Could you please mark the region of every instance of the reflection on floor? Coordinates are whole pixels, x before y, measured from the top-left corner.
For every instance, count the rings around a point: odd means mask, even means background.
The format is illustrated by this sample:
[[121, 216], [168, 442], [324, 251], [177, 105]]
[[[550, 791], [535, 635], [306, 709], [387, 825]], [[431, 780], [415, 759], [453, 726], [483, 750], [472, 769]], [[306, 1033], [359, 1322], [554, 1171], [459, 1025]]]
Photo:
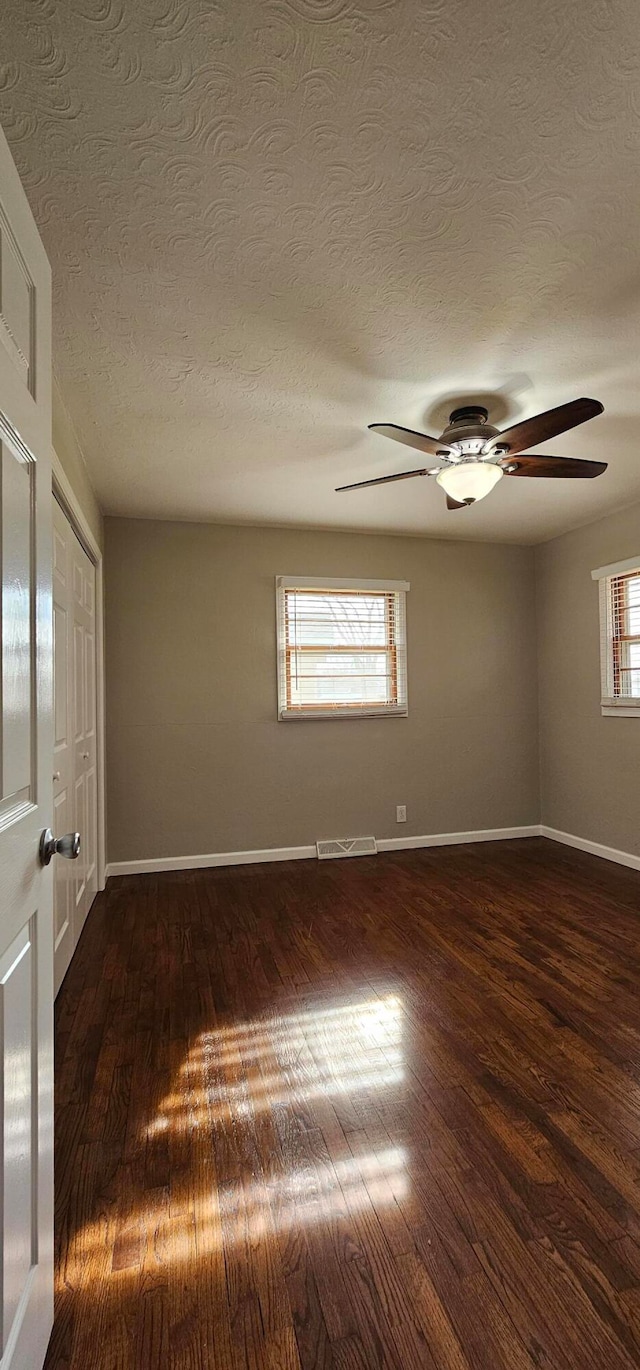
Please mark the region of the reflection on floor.
[[246, 1367], [424, 1370], [510, 1370], [537, 1366], [563, 1370], [621, 1370], [640, 1364], [640, 1047], [637, 912], [640, 876], [536, 839], [342, 862], [209, 871], [115, 880], [94, 908], [60, 997], [57, 1016], [57, 1318], [46, 1367], [71, 1370], [242, 1370]]
[[[200, 1034], [179, 1071], [171, 1092], [161, 1100], [158, 1113], [145, 1130], [150, 1141], [167, 1132], [172, 1136], [202, 1132], [204, 1144], [214, 1122], [235, 1119], [240, 1126], [249, 1125], [256, 1114], [321, 1097], [352, 1096], [402, 1081], [402, 1019], [400, 998], [390, 996], [302, 1014], [291, 1014]], [[307, 1166], [278, 1173], [276, 1156], [273, 1172], [242, 1184], [219, 1185], [199, 1205], [197, 1231], [193, 1229], [192, 1214], [168, 1221], [165, 1261], [188, 1261], [196, 1250], [199, 1255], [235, 1242], [254, 1241], [293, 1226], [322, 1221], [345, 1205], [349, 1208], [388, 1204], [407, 1194], [406, 1149], [384, 1145], [341, 1160], [318, 1157], [312, 1174]], [[95, 1252], [106, 1239], [101, 1222], [88, 1225], [80, 1235], [83, 1253]], [[230, 1068], [238, 1078], [229, 1084], [224, 1075]], [[65, 1281], [69, 1282], [70, 1268], [65, 1265]], [[140, 1250], [141, 1230], [135, 1249]]]

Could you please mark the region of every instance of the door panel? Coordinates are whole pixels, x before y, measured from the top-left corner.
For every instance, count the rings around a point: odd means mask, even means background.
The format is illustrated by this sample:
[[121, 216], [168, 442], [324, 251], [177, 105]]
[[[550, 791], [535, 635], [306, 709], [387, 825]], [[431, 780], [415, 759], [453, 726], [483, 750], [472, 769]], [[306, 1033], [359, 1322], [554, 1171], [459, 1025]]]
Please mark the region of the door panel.
[[[76, 744], [82, 741], [84, 734], [84, 647], [82, 626], [74, 621], [73, 631], [74, 696], [73, 701], [74, 739]], [[76, 596], [74, 610], [79, 604]]]
[[31, 535], [31, 487], [32, 463], [22, 460], [2, 442], [0, 475], [2, 495], [2, 614], [3, 636], [2, 671], [3, 720], [2, 755], [2, 796], [4, 804], [30, 799], [32, 775], [32, 698], [33, 682], [32, 599], [33, 589]]
[[[61, 512], [54, 501], [53, 552], [53, 633], [54, 655], [54, 747], [53, 751], [54, 833], [59, 834], [74, 830], [73, 779], [73, 747], [70, 733], [71, 713], [68, 685], [71, 669], [69, 658], [70, 630], [68, 564], [66, 521], [60, 525]], [[70, 862], [56, 861], [54, 868], [54, 990], [58, 989], [71, 958], [73, 933], [72, 903], [75, 875]]]
[[0, 337], [20, 382], [33, 394], [33, 363], [34, 341], [33, 331], [35, 286], [5, 211], [0, 206]]
[[[33, 1132], [35, 1021], [33, 937], [37, 923], [30, 894], [24, 899], [16, 898], [13, 918], [3, 921], [0, 961], [0, 1040], [2, 1044], [2, 1077], [0, 1085], [0, 1172], [3, 1194], [0, 1225], [3, 1252], [0, 1303], [1, 1345], [5, 1353], [38, 1256], [33, 1244], [32, 1194], [36, 1155]], [[35, 811], [37, 795], [35, 776], [37, 733], [34, 716], [36, 583], [34, 574], [32, 481], [35, 464], [16, 447], [0, 443], [0, 535], [2, 578], [1, 608], [2, 694], [2, 739], [1, 753], [3, 838], [6, 847], [14, 847], [24, 822]]]
[[90, 898], [87, 911], [97, 890], [97, 866], [96, 862], [97, 846], [97, 776], [96, 769], [92, 766], [86, 773], [85, 787], [86, 791], [86, 802], [85, 881]]
[[[64, 946], [65, 938], [72, 936], [72, 914], [71, 905], [73, 872], [68, 862], [56, 862], [54, 877], [54, 946], [56, 969], [62, 979], [73, 950], [71, 946]], [[53, 830], [57, 835], [76, 830], [73, 823], [73, 811], [69, 789], [64, 787], [54, 798], [54, 817]], [[63, 971], [61, 965], [67, 955]]]
[[96, 787], [97, 741], [95, 680], [95, 568], [72, 529], [69, 548], [73, 569], [74, 674], [75, 728], [74, 771], [78, 787], [77, 798], [78, 830], [82, 813], [83, 848], [76, 895], [73, 937], [76, 944], [97, 889], [96, 851], [97, 847]]
[[0, 679], [2, 694], [0, 798], [0, 1234], [3, 1250], [0, 1265], [0, 1342], [3, 1370], [40, 1370], [53, 1318], [53, 1156], [52, 1143], [53, 985], [52, 868], [44, 870], [37, 859], [40, 834], [53, 820], [51, 776], [53, 750], [51, 568], [51, 307], [49, 266], [5, 140], [0, 133]]
[[[72, 654], [73, 634], [70, 606], [70, 563], [68, 548], [69, 525], [55, 500], [53, 506], [53, 616], [54, 638], [54, 750], [53, 754], [54, 834], [78, 830], [75, 820], [73, 759], [74, 753], [74, 739], [72, 735], [73, 701], [69, 687], [72, 677]], [[59, 989], [73, 952], [73, 909], [77, 879], [76, 862], [56, 861], [54, 871], [54, 993]]]
[[64, 871], [58, 862], [54, 891], [55, 963], [54, 987], [56, 993], [64, 977], [97, 888], [96, 701], [95, 618], [95, 568], [80, 543], [63, 509], [54, 500], [54, 620], [55, 668], [54, 672], [56, 744], [54, 759], [54, 804], [64, 806], [64, 831], [76, 830], [81, 833], [82, 844], [80, 858]]
[[49, 537], [44, 567], [36, 552], [43, 539], [39, 521], [51, 520], [47, 472], [26, 450], [2, 414], [0, 477], [1, 590], [0, 637], [2, 694], [0, 848], [0, 1166], [2, 1263], [0, 1267], [0, 1343], [3, 1349], [2, 1365], [18, 1370], [41, 1365], [50, 1329], [52, 1309], [52, 1050], [51, 879], [39, 866], [38, 846], [41, 829], [51, 823], [51, 596], [44, 576], [49, 575]]
[[32, 921], [30, 919], [0, 960], [0, 1024], [4, 1045], [3, 1125], [0, 1140], [5, 1191], [2, 1231], [5, 1274], [2, 1293], [2, 1348], [4, 1353], [29, 1276], [38, 1255], [33, 1248], [33, 1200], [32, 1189], [33, 1157], [38, 1137], [34, 1136], [33, 1085], [35, 1063], [34, 1054], [35, 989]]
[[[75, 877], [74, 888], [74, 907], [73, 911], [74, 921], [73, 951], [77, 939], [75, 935], [76, 924], [81, 917], [81, 907], [85, 890], [85, 852], [82, 848], [80, 857], [74, 864], [72, 873]], [[86, 807], [85, 800], [85, 774], [81, 774], [75, 779], [74, 792], [74, 814], [76, 822], [76, 830], [81, 832], [84, 849], [85, 840]]]
[[[86, 629], [84, 637], [85, 657], [85, 735], [87, 742], [92, 742], [95, 746], [96, 728], [96, 702], [95, 685], [96, 647], [94, 634], [90, 629]], [[93, 617], [93, 609], [90, 616]]]
[[54, 764], [60, 753], [69, 745], [68, 724], [67, 691], [66, 685], [68, 668], [67, 646], [68, 618], [66, 607], [54, 602], [53, 611], [54, 655]]

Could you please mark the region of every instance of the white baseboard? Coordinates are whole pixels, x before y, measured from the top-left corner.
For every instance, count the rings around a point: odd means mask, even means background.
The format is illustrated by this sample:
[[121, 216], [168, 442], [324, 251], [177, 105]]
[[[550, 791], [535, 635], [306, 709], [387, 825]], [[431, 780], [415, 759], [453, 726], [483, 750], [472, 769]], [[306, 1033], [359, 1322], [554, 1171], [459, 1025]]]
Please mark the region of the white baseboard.
[[628, 867], [640, 871], [640, 856], [626, 852], [586, 839], [554, 829], [542, 824], [539, 830], [541, 836], [554, 841]]
[[[542, 825], [526, 825], [517, 827], [381, 839], [377, 840], [378, 849], [381, 853], [448, 845], [454, 845], [540, 836], [636, 870], [640, 870], [640, 855], [629, 853]], [[106, 868], [106, 877], [121, 875], [136, 874], [296, 860], [317, 859], [315, 844], [284, 848], [276, 848], [150, 859], [109, 863]]]
[[382, 852], [395, 851], [446, 845], [455, 845], [529, 837], [540, 835], [540, 825], [529, 825], [516, 827], [431, 835], [377, 840], [378, 850]]
[[193, 855], [181, 857], [156, 858], [108, 863], [107, 876], [173, 871], [192, 869], [308, 859], [317, 858], [315, 844], [288, 848], [279, 848]]
[[[315, 844], [294, 847], [253, 850], [108, 863], [106, 871], [107, 876], [125, 875], [271, 862], [311, 859], [317, 859]], [[457, 833], [449, 833], [378, 840], [377, 845], [380, 852], [405, 850], [443, 845], [453, 845], [527, 837], [540, 835], [540, 827], [535, 825]]]

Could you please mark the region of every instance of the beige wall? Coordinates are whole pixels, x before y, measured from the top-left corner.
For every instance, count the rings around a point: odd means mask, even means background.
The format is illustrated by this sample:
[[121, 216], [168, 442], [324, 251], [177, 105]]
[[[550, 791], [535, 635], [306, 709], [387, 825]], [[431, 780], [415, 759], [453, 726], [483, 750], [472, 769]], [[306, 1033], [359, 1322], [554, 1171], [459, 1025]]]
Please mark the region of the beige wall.
[[65, 405], [58, 385], [54, 377], [53, 388], [53, 447], [85, 516], [92, 532], [101, 549], [104, 544], [103, 519], [78, 440], [68, 411]]
[[[323, 836], [371, 833], [391, 837], [528, 824], [539, 820], [533, 550], [521, 547], [358, 535], [128, 520], [106, 518], [106, 561], [108, 849], [112, 861], [308, 844]], [[408, 579], [409, 718], [277, 723], [274, 580], [277, 573]], [[408, 805], [408, 824], [396, 826], [395, 805]]]
[[536, 548], [537, 612], [539, 636], [541, 803], [542, 823], [556, 829], [634, 854], [640, 854], [640, 719], [602, 717], [600, 709], [599, 621], [598, 584], [590, 578], [593, 568], [640, 555], [640, 505], [636, 505]]

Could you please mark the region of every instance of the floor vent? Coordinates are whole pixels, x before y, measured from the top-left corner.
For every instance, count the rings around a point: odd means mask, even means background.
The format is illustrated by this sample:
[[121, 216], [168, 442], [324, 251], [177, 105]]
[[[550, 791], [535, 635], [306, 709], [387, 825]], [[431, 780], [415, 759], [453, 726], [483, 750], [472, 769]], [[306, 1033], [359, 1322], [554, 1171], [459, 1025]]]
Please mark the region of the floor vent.
[[375, 837], [356, 837], [358, 838], [332, 839], [317, 841], [316, 845], [318, 860], [347, 857], [372, 855], [378, 853]]

